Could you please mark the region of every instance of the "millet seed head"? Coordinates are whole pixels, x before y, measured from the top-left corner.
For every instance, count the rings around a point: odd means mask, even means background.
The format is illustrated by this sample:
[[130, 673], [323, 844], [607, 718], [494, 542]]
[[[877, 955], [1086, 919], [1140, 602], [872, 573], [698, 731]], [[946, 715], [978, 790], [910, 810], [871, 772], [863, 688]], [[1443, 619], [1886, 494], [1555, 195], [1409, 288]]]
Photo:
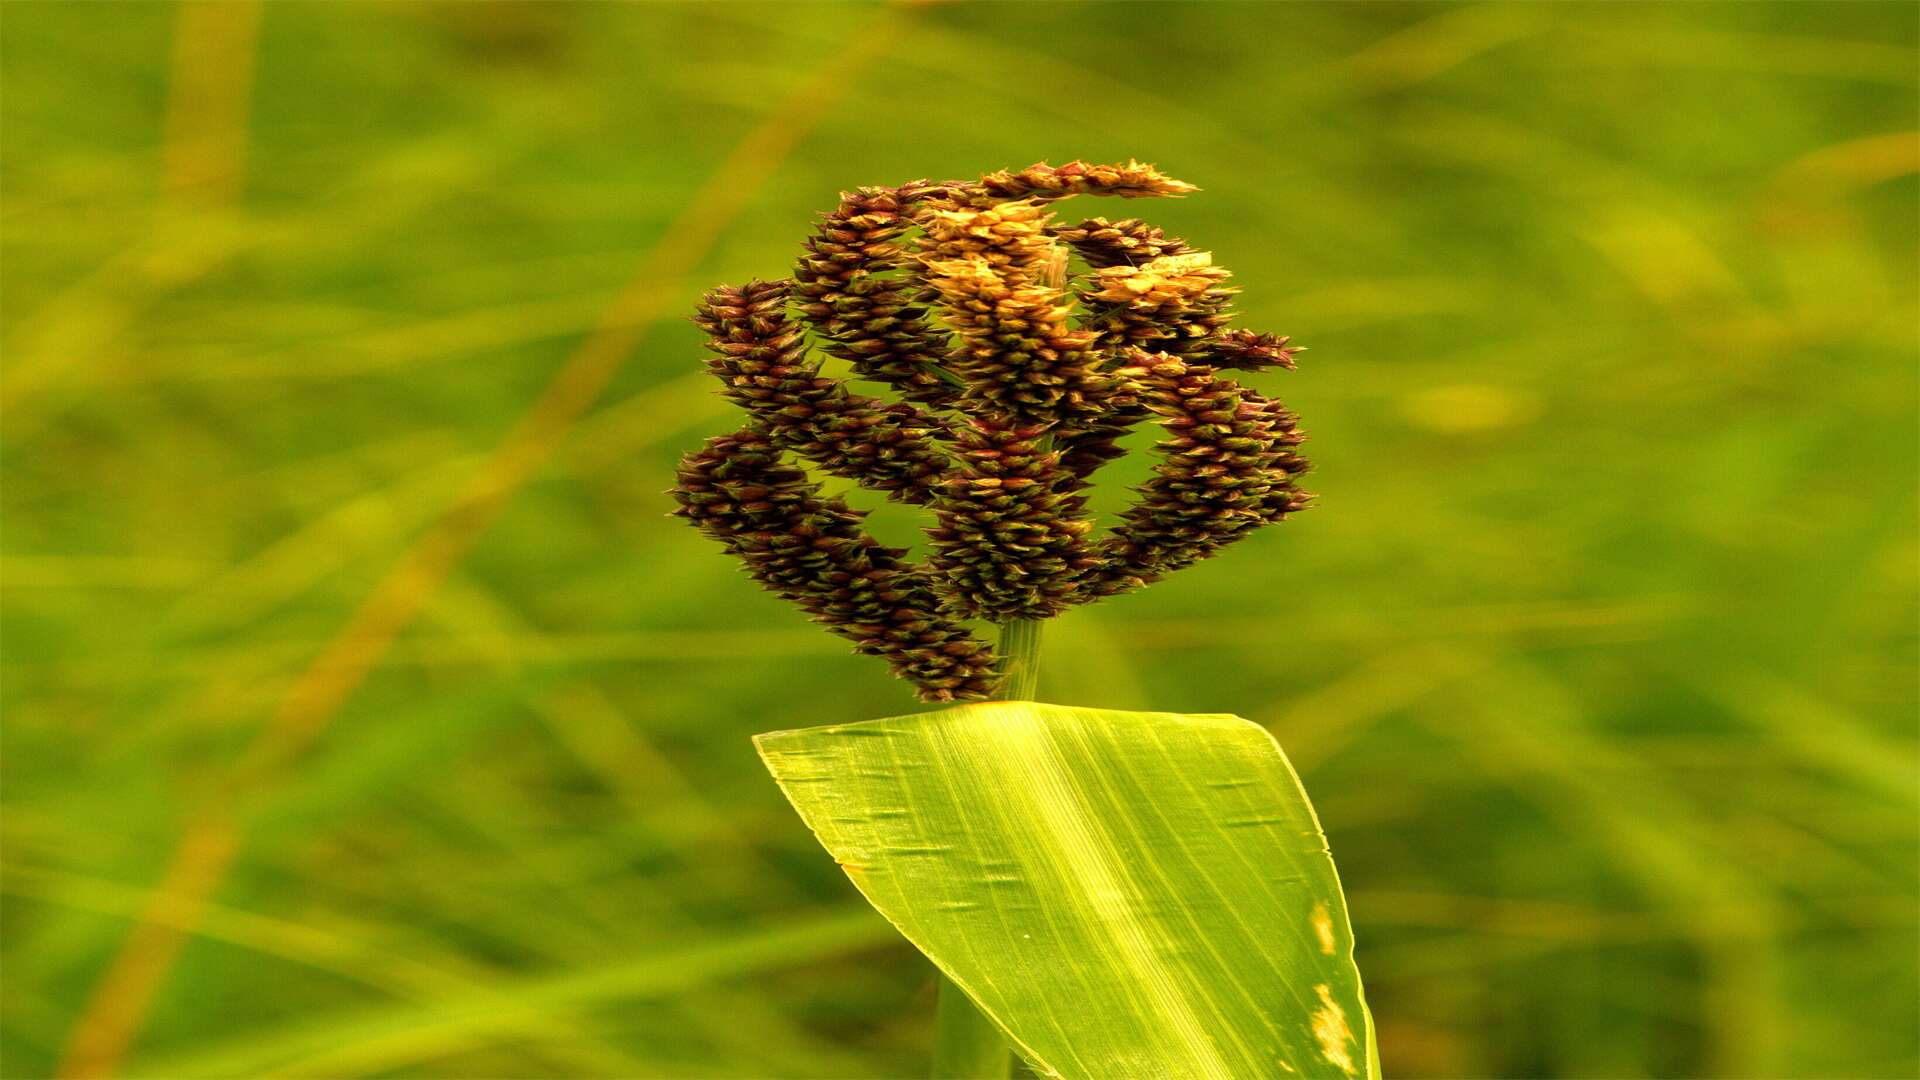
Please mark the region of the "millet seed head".
[[[681, 460], [675, 511], [737, 558], [753, 578], [868, 654], [881, 657], [928, 702], [989, 698], [999, 682], [995, 656], [968, 622], [1048, 618], [1068, 607], [1142, 587], [1306, 506], [1297, 420], [1286, 408], [1222, 373], [1293, 367], [1298, 350], [1287, 338], [1230, 328], [1233, 289], [1210, 255], [1135, 218], [1056, 223], [1052, 207], [1067, 196], [1171, 197], [1196, 189], [1139, 162], [1099, 166], [1080, 162], [990, 173], [976, 181], [919, 182], [847, 192], [808, 238], [791, 280], [714, 288], [693, 316], [708, 338], [708, 367], [749, 422]], [[1155, 471], [1113, 530], [1097, 535], [1084, 492], [1095, 469], [1121, 455], [1120, 439], [1149, 417], [1163, 428]], [[863, 513], [825, 492], [808, 468], [931, 510], [929, 558], [920, 566], [863, 530]], [[826, 356], [899, 396], [891, 402], [862, 393], [822, 369]]]

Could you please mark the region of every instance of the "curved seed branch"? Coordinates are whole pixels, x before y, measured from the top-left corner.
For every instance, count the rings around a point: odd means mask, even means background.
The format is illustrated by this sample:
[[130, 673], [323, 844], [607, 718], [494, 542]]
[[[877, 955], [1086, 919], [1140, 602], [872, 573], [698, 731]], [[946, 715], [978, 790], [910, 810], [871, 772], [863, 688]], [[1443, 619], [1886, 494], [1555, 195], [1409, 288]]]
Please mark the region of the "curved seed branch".
[[935, 543], [930, 567], [944, 577], [950, 608], [961, 616], [998, 622], [1047, 619], [1078, 600], [1078, 580], [1099, 562], [1085, 538], [1093, 525], [1085, 516], [1084, 499], [1065, 490], [1072, 479], [1060, 466], [1059, 454], [1043, 448], [1044, 425], [1012, 426], [978, 419], [957, 434], [957, 452], [962, 462], [934, 505], [939, 523], [926, 531]]
[[976, 189], [988, 200], [1006, 200], [1027, 198], [1056, 199], [1078, 194], [1114, 196], [1124, 198], [1177, 197], [1199, 190], [1193, 185], [1165, 175], [1150, 165], [1131, 160], [1125, 164], [1099, 165], [1076, 161], [1057, 167], [1038, 163], [1016, 173], [1003, 170], [982, 177]]
[[920, 249], [928, 283], [940, 300], [941, 312], [960, 338], [948, 364], [967, 384], [960, 403], [968, 412], [1005, 417], [1018, 425], [1046, 425], [1091, 419], [1103, 413], [1118, 382], [1099, 370], [1098, 333], [1070, 327], [1070, 295], [1049, 281], [1064, 256], [1047, 230], [1050, 217], [1036, 201], [1014, 201], [983, 209], [929, 203], [918, 218], [926, 233]]
[[765, 432], [751, 427], [709, 440], [701, 450], [683, 458], [678, 473], [678, 516], [684, 516], [741, 560], [752, 577], [773, 592], [798, 604], [831, 631], [856, 642], [856, 652], [883, 657], [899, 676], [915, 682], [924, 701], [989, 698], [998, 678], [991, 649], [965, 628], [942, 614], [924, 576], [906, 563], [900, 550], [882, 545], [858, 527], [864, 515], [837, 499], [827, 499], [802, 471], [783, 462], [779, 450]]
[[1164, 458], [1119, 527], [1101, 545], [1107, 561], [1086, 584], [1087, 591], [1103, 597], [1136, 588], [1208, 556], [1259, 527], [1304, 507], [1308, 497], [1294, 487], [1294, 478], [1308, 467], [1293, 449], [1301, 440], [1295, 417], [1282, 406], [1205, 367], [1163, 354], [1141, 354], [1120, 373], [1138, 384], [1141, 403], [1158, 415], [1169, 437], [1156, 446]]
[[709, 334], [708, 348], [716, 354], [707, 365], [725, 385], [726, 396], [755, 415], [774, 442], [830, 472], [909, 503], [927, 503], [952, 461], [934, 436], [947, 426], [908, 404], [892, 404], [848, 391], [839, 381], [821, 375], [818, 362], [807, 359], [801, 332], [786, 318], [787, 282], [753, 282], [744, 286], [716, 288], [705, 296], [693, 321]]
[[1232, 318], [1228, 306], [1236, 290], [1224, 286], [1230, 272], [1213, 264], [1212, 257], [1133, 219], [1109, 226], [1102, 218], [1057, 232], [1092, 266], [1092, 280], [1080, 296], [1088, 314], [1084, 324], [1101, 334], [1100, 347], [1111, 355], [1124, 356], [1133, 347], [1185, 356], [1199, 349]]
[[927, 321], [918, 265], [899, 241], [912, 224], [908, 211], [914, 202], [944, 187], [920, 183], [897, 188], [869, 187], [845, 194], [839, 207], [822, 220], [796, 267], [792, 286], [799, 308], [822, 339], [828, 354], [847, 360], [861, 377], [888, 384], [908, 400], [938, 406], [950, 406], [959, 388], [938, 366], [948, 351], [948, 334]]

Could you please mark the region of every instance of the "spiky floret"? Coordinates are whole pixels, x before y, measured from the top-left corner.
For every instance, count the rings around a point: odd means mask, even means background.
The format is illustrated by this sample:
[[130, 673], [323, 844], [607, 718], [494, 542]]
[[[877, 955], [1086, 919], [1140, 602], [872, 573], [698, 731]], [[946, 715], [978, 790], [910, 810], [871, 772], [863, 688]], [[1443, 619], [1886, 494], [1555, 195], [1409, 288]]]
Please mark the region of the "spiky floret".
[[1279, 367], [1291, 370], [1296, 367], [1296, 355], [1304, 350], [1296, 346], [1291, 346], [1289, 337], [1258, 333], [1236, 329], [1217, 336], [1206, 344], [1205, 360], [1218, 367], [1245, 370], [1260, 370], [1271, 367]]
[[[1091, 218], [1074, 225], [1053, 227], [1052, 234], [1079, 254], [1092, 271], [1078, 295], [1085, 313], [1080, 325], [1101, 335], [1095, 347], [1112, 367], [1139, 348], [1183, 354], [1197, 350], [1228, 320], [1227, 303], [1234, 291], [1223, 286], [1229, 274], [1183, 240], [1136, 219]], [[1056, 436], [1067, 470], [1083, 480], [1101, 465], [1122, 455], [1118, 441], [1148, 413], [1128, 392], [1115, 391], [1102, 414], [1062, 429]]]
[[1057, 245], [1049, 232], [1051, 216], [1037, 201], [1023, 200], [999, 203], [984, 208], [968, 207], [946, 199], [926, 199], [915, 216], [925, 234], [917, 252], [922, 263], [956, 261], [977, 262], [1010, 285], [1030, 285], [1042, 282], [1055, 266]]
[[1213, 264], [1211, 254], [1204, 252], [1159, 255], [1137, 266], [1119, 265], [1094, 269], [1092, 285], [1082, 294], [1090, 313], [1085, 325], [1101, 333], [1100, 347], [1117, 353], [1134, 347], [1180, 355], [1200, 347], [1203, 340], [1213, 335], [1228, 319], [1227, 305], [1235, 290], [1225, 287], [1229, 272]]
[[1071, 327], [1071, 297], [1058, 285], [1065, 272], [1065, 252], [1048, 233], [1050, 216], [1036, 201], [1016, 200], [981, 209], [942, 199], [925, 203], [917, 217], [926, 233], [919, 247], [926, 281], [939, 300], [941, 313], [959, 338], [946, 365], [967, 383], [960, 405], [969, 412], [1007, 419], [1016, 424], [1050, 424], [1099, 414], [1116, 382], [1100, 373], [1096, 333]]
[[1083, 324], [1102, 332], [1101, 347], [1118, 356], [1135, 347], [1186, 355], [1197, 351], [1204, 340], [1218, 332], [1232, 317], [1227, 307], [1235, 290], [1225, 287], [1229, 273], [1213, 264], [1210, 253], [1197, 251], [1185, 241], [1137, 219], [1109, 220], [1095, 217], [1074, 225], [1056, 227], [1053, 234], [1072, 248], [1091, 267], [1093, 282], [1080, 296], [1088, 314]]
[[1169, 437], [1157, 445], [1164, 459], [1114, 532], [1102, 544], [1103, 570], [1087, 579], [1087, 590], [1103, 596], [1138, 587], [1210, 555], [1262, 525], [1303, 507], [1306, 498], [1294, 489], [1293, 478], [1307, 466], [1292, 450], [1300, 440], [1294, 417], [1284, 409], [1203, 365], [1192, 365], [1166, 354], [1138, 353], [1121, 375], [1137, 384], [1139, 400], [1157, 415]]
[[943, 310], [959, 339], [948, 365], [968, 382], [961, 400], [966, 411], [1008, 419], [1014, 423], [1047, 425], [1071, 418], [1098, 415], [1116, 382], [1101, 371], [1093, 348], [1097, 334], [1070, 327], [1070, 309], [1059, 291], [1040, 284], [1014, 284], [994, 273], [983, 258], [928, 262], [928, 281], [941, 297]]
[[1045, 427], [977, 419], [956, 431], [956, 454], [960, 464], [934, 505], [938, 523], [926, 531], [935, 546], [929, 566], [943, 577], [951, 611], [963, 617], [997, 621], [1050, 618], [1076, 599], [1079, 578], [1097, 563], [1085, 537], [1092, 525], [1084, 515], [1084, 500], [1066, 490], [1069, 478], [1060, 465], [1059, 454], [1042, 448]]
[[915, 201], [946, 188], [921, 182], [897, 188], [868, 187], [844, 194], [838, 208], [824, 217], [794, 271], [793, 292], [797, 305], [830, 354], [848, 361], [859, 376], [888, 384], [910, 401], [943, 406], [957, 397], [957, 389], [938, 369], [949, 345], [946, 334], [928, 321], [917, 266], [899, 241], [911, 225], [910, 208]]
[[840, 381], [821, 375], [818, 362], [807, 359], [802, 332], [787, 319], [788, 282], [753, 282], [744, 286], [716, 288], [703, 297], [693, 321], [708, 334], [709, 368], [721, 381], [729, 398], [752, 412], [775, 442], [828, 471], [907, 502], [926, 503], [950, 462], [934, 434], [946, 425], [906, 403], [892, 404], [847, 390]]
[[1110, 221], [1104, 217], [1096, 217], [1071, 225], [1056, 226], [1054, 235], [1071, 246], [1094, 269], [1117, 266], [1139, 266], [1162, 256], [1186, 254], [1193, 250], [1184, 240], [1166, 235], [1161, 229], [1134, 218]]
[[990, 695], [996, 680], [992, 649], [944, 613], [925, 576], [907, 564], [902, 551], [882, 545], [859, 528], [863, 515], [838, 499], [826, 498], [801, 470], [783, 462], [778, 448], [766, 432], [750, 427], [709, 440], [701, 450], [683, 457], [678, 472], [677, 511], [742, 561], [749, 575], [775, 593], [799, 605], [830, 630], [855, 642], [855, 652], [884, 657], [896, 674], [915, 683], [923, 701], [981, 699]]

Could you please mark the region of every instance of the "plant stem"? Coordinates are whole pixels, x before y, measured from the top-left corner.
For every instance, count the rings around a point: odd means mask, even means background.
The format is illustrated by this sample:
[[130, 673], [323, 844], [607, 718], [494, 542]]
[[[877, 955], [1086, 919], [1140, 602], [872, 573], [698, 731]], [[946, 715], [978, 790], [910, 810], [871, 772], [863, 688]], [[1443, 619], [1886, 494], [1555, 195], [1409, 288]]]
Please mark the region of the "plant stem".
[[1003, 700], [1033, 700], [1037, 692], [1042, 620], [1010, 620], [1000, 626], [999, 652], [1004, 659], [1003, 678], [997, 696]]
[[[939, 980], [933, 1071], [934, 1080], [1003, 1080], [1010, 1075], [1012, 1062], [1010, 1044], [1000, 1029], [982, 1014], [962, 990], [941, 975]], [[1031, 700], [1037, 695], [1039, 654], [1042, 624], [1041, 620], [1011, 620], [1001, 625], [999, 650], [1005, 665], [998, 695], [1002, 700]]]

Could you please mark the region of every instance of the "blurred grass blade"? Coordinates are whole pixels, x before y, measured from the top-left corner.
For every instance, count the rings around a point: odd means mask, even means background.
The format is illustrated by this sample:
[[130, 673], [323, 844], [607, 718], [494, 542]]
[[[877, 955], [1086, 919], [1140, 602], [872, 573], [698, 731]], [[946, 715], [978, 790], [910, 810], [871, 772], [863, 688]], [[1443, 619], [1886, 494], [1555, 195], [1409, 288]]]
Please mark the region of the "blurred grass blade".
[[1355, 966], [1346, 909], [1323, 835], [1293, 771], [1266, 730], [1236, 717], [1122, 712], [1000, 701], [905, 717], [762, 735], [755, 742], [794, 807], [869, 900], [1007, 1032], [1023, 1055], [1044, 1074], [1072, 1077], [1378, 1076], [1372, 1028]]

